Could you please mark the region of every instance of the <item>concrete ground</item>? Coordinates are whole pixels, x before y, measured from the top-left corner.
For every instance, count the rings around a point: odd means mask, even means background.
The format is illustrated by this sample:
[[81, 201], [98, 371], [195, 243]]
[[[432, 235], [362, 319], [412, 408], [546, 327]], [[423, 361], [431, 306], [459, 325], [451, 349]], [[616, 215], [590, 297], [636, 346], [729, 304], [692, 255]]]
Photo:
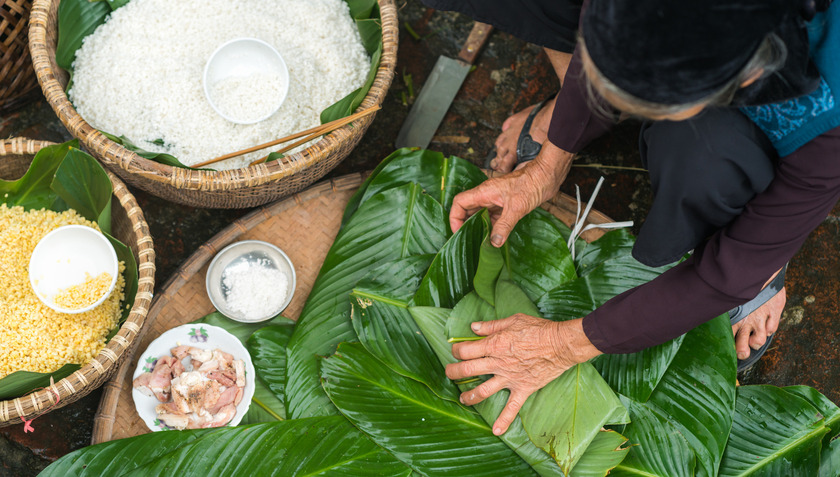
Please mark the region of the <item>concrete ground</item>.
[[[838, 345], [840, 341], [840, 301], [838, 297], [840, 282], [840, 207], [836, 207], [793, 259], [787, 274], [788, 302], [779, 334], [764, 359], [740, 377], [742, 383], [765, 383], [779, 385], [806, 384], [817, 388], [835, 402], [840, 404], [840, 375], [837, 371]], [[482, 164], [504, 121], [510, 114], [539, 101], [556, 91], [559, 86], [541, 49], [525, 43], [505, 33], [496, 31], [464, 84], [430, 148]], [[402, 27], [396, 77], [383, 108], [360, 145], [329, 177], [372, 168], [393, 149], [393, 142], [414, 98], [439, 55], [456, 56], [472, 25], [470, 20], [451, 13], [429, 11], [416, 0], [400, 1], [400, 25], [409, 25], [416, 38]], [[638, 124], [627, 121], [586, 149], [580, 156], [561, 190], [573, 195], [577, 183], [586, 199], [602, 174], [607, 182], [594, 206], [616, 220], [635, 220], [637, 231], [652, 201], [647, 173], [632, 169], [641, 167], [636, 144]], [[89, 444], [93, 420], [101, 393], [97, 390], [84, 399], [34, 420], [35, 433], [23, 434], [23, 424], [0, 429], [0, 476], [33, 476], [58, 457]], [[206, 210], [174, 205], [138, 190], [133, 189], [151, 227], [157, 253], [157, 285], [161, 286], [183, 260], [225, 226], [249, 210]], [[39, 93], [22, 110], [0, 117], [0, 138], [23, 136], [60, 142], [71, 138]]]

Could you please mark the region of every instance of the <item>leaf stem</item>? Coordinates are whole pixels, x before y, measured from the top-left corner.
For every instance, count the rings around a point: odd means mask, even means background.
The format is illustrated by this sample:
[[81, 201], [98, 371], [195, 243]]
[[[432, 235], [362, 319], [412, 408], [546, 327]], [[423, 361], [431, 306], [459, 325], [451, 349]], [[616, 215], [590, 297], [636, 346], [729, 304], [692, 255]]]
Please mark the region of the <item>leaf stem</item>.
[[484, 338], [480, 336], [477, 336], [473, 337], [453, 337], [446, 340], [450, 343], [454, 343], [468, 341], [475, 341], [483, 339]]
[[252, 396], [252, 402], [256, 403], [258, 405], [262, 408], [273, 417], [279, 421], [284, 421], [285, 419], [274, 412], [267, 406], [256, 398]]

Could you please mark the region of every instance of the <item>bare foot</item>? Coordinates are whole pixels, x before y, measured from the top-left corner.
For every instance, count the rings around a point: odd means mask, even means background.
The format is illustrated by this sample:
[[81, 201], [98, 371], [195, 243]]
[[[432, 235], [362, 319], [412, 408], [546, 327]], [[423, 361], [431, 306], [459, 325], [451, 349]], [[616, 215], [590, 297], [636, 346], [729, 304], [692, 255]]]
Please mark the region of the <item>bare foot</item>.
[[[524, 124], [534, 105], [533, 105], [509, 117], [502, 125], [502, 132], [495, 141], [496, 157], [491, 161], [490, 166], [493, 170], [506, 173], [511, 171], [516, 165], [516, 152], [518, 140]], [[534, 141], [541, 144], [546, 140], [551, 117], [554, 107], [555, 99], [553, 98], [544, 104], [542, 108], [535, 117], [531, 125], [530, 133]]]
[[769, 336], [776, 332], [779, 326], [780, 318], [786, 302], [786, 291], [783, 287], [777, 294], [741, 321], [731, 326], [735, 337], [735, 343], [737, 358], [741, 360], [747, 359], [750, 355], [750, 348], [756, 350], [762, 347]]

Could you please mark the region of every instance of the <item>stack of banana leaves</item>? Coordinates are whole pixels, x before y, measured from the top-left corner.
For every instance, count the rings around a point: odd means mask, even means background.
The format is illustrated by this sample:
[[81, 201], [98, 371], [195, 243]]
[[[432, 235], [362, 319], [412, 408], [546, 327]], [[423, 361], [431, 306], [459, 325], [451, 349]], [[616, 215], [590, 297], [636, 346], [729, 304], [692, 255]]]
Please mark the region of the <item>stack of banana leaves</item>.
[[567, 247], [570, 229], [541, 208], [529, 214], [517, 226], [502, 249], [489, 246], [487, 213], [475, 214], [453, 235], [447, 222], [453, 196], [484, 181], [484, 173], [466, 161], [434, 152], [404, 149], [386, 158], [350, 200], [342, 224], [297, 324], [280, 316], [267, 324], [235, 324], [214, 313], [202, 321], [225, 326], [247, 344], [258, 374], [257, 392], [242, 425], [233, 428], [157, 432], [89, 447], [63, 457], [43, 472], [45, 476], [96, 475], [313, 475], [618, 476], [766, 476], [797, 475], [837, 477], [840, 465], [840, 409], [815, 389], [803, 386], [783, 388], [762, 385], [736, 387], [736, 358], [728, 316], [720, 316], [668, 343], [635, 354], [605, 355], [574, 367], [530, 397], [509, 430], [497, 437], [490, 428], [508, 399], [506, 389], [473, 408], [459, 403], [459, 394], [480, 384], [485, 378], [454, 382], [445, 377], [444, 366], [452, 362], [451, 343], [476, 338], [468, 326], [472, 321], [501, 319], [519, 312], [558, 321], [581, 317], [617, 294], [653, 279], [666, 269], [644, 267], [629, 255], [634, 240], [626, 231], [614, 231], [591, 243], [577, 243], [578, 256], [573, 259]]

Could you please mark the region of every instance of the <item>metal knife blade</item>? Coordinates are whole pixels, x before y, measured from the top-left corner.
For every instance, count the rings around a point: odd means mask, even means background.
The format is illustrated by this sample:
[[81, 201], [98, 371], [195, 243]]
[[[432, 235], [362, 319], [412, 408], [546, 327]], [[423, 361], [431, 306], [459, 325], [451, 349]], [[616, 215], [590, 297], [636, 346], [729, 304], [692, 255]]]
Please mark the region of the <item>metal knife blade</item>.
[[469, 64], [443, 56], [440, 56], [404, 122], [395, 142], [396, 148], [409, 147], [415, 147], [426, 148], [434, 135], [471, 68]]
[[415, 147], [426, 148], [429, 144], [471, 68], [481, 48], [487, 40], [492, 30], [492, 26], [476, 22], [468, 38], [457, 59], [440, 56], [405, 120], [395, 142], [396, 148], [409, 147]]

